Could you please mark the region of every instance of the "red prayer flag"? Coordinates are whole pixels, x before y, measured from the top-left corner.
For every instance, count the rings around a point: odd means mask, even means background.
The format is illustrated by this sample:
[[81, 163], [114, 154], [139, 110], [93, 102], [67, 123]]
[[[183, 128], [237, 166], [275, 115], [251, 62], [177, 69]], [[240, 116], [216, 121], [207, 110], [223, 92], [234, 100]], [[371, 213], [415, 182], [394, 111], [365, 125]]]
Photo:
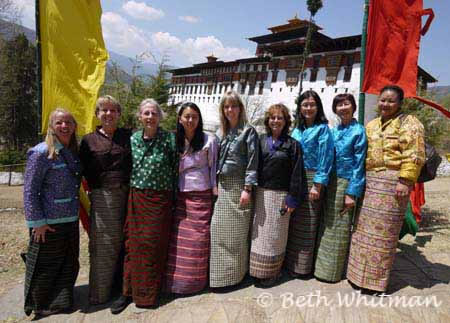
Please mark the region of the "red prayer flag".
[[[406, 0], [402, 1], [382, 0], [371, 0], [369, 11], [365, 68], [365, 73], [362, 91], [367, 93], [378, 94], [381, 88], [389, 84], [395, 84], [403, 88], [406, 97], [416, 96], [417, 84], [418, 63], [420, 36], [425, 34], [434, 16], [432, 9], [423, 10], [423, 0]], [[422, 30], [421, 17], [428, 14], [428, 20]]]

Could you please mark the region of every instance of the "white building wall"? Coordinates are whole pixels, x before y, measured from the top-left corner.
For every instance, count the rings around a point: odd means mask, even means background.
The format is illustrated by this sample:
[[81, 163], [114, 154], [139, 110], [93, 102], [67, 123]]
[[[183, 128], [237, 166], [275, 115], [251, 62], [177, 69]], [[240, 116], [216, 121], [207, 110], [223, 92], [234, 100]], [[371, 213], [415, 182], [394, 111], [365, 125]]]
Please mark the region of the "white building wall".
[[[336, 84], [328, 86], [326, 84], [326, 68], [319, 68], [316, 82], [309, 82], [311, 72], [308, 67], [303, 82], [303, 90], [313, 90], [317, 92], [321, 98], [326, 116], [329, 121], [330, 127], [334, 127], [338, 121], [335, 115], [332, 111], [332, 102], [335, 95], [343, 93], [350, 93], [354, 95], [357, 105], [359, 100], [360, 64], [358, 63], [353, 65], [350, 82], [343, 82], [345, 70], [342, 66], [338, 73]], [[255, 95], [248, 96], [249, 85], [247, 85], [244, 95], [241, 95], [246, 103], [256, 102], [262, 113], [271, 105], [277, 103], [283, 103], [290, 109], [293, 117], [296, 109], [295, 101], [299, 93], [299, 81], [296, 86], [290, 87], [286, 85], [286, 70], [278, 70], [277, 81], [272, 83], [272, 71], [269, 69], [267, 79], [264, 83], [263, 95], [258, 95], [258, 90], [259, 80], [256, 84]], [[181, 95], [177, 94], [171, 95], [169, 102], [171, 102], [173, 98], [175, 103], [190, 101], [196, 103], [200, 108], [206, 129], [212, 131], [218, 127], [219, 123], [219, 114], [218, 107], [222, 96], [230, 88], [223, 86], [221, 93], [217, 92], [211, 95], [204, 93], [202, 84], [202, 93]], [[371, 95], [366, 95], [365, 124], [376, 116], [376, 108], [375, 110], [377, 96]], [[240, 83], [235, 80], [233, 90], [240, 94]], [[358, 117], [358, 110], [354, 115], [357, 120]], [[217, 89], [219, 89], [221, 83], [218, 83]], [[195, 86], [195, 84], [186, 84], [189, 86]]]

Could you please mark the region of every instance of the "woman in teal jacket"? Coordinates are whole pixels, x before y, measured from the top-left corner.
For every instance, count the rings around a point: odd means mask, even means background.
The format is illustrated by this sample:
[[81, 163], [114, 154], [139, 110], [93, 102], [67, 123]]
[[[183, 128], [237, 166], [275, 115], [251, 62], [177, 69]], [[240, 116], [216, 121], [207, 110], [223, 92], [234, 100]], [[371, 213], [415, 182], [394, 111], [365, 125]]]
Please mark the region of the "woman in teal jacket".
[[297, 125], [291, 136], [299, 142], [303, 151], [303, 158], [305, 170], [308, 193], [307, 199], [302, 202], [291, 219], [285, 264], [292, 277], [296, 277], [300, 275], [307, 275], [312, 272], [313, 260], [317, 230], [321, 214], [321, 201], [324, 189], [328, 184], [329, 178], [332, 168], [334, 156], [334, 147], [331, 132], [327, 124], [328, 122], [325, 116], [321, 100], [317, 93], [313, 91], [306, 91], [299, 98], [299, 103], [296, 114], [297, 121]]
[[350, 241], [350, 234], [355, 203], [356, 199], [360, 197], [365, 185], [365, 162], [367, 146], [367, 140], [364, 127], [357, 122], [353, 117], [356, 107], [356, 103], [352, 94], [339, 94], [334, 98], [332, 108], [340, 120], [340, 124], [332, 130], [335, 149], [335, 158], [333, 174], [327, 187], [325, 209], [320, 225], [314, 274], [316, 278], [330, 282], [339, 282], [342, 278]]

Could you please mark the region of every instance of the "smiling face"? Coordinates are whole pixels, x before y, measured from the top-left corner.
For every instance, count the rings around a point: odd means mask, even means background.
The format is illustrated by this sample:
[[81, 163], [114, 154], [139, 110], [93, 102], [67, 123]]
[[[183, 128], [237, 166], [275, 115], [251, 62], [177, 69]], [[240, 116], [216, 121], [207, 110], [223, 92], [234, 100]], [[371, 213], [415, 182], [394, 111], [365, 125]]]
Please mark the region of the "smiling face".
[[200, 116], [198, 112], [194, 109], [190, 107], [186, 107], [183, 111], [179, 119], [180, 124], [182, 125], [186, 133], [194, 133], [199, 123]]
[[159, 126], [160, 118], [159, 110], [158, 109], [155, 105], [151, 104], [146, 104], [145, 106], [141, 107], [139, 117], [140, 122], [141, 122], [145, 131], [145, 129], [150, 130], [154, 130]]
[[282, 112], [279, 108], [270, 113], [268, 124], [273, 136], [277, 136], [278, 137], [282, 132], [286, 124], [286, 121]]
[[107, 128], [116, 128], [120, 117], [120, 113], [118, 107], [114, 104], [110, 102], [106, 102], [101, 105], [101, 106], [96, 113], [97, 118], [100, 120], [101, 124], [102, 127]]
[[354, 111], [354, 108], [351, 101], [347, 99], [344, 100], [339, 102], [336, 106], [336, 113], [340, 118], [343, 124], [347, 124], [352, 120]]
[[382, 92], [378, 100], [378, 107], [380, 111], [380, 114], [383, 120], [387, 120], [394, 116], [399, 111], [401, 104], [399, 100], [398, 95], [395, 91], [389, 90], [384, 90], [386, 91]]
[[304, 99], [301, 103], [300, 108], [300, 112], [304, 118], [308, 126], [313, 125], [318, 111], [317, 104], [314, 98], [313, 97], [309, 97]]
[[68, 146], [73, 135], [76, 129], [76, 124], [73, 118], [70, 114], [61, 112], [56, 114], [52, 121], [52, 127], [53, 131], [57, 138], [60, 143], [67, 147]]
[[239, 121], [240, 111], [240, 107], [238, 103], [231, 100], [228, 100], [224, 102], [223, 110], [225, 117], [228, 121], [229, 122], [231, 127], [235, 127], [238, 123]]

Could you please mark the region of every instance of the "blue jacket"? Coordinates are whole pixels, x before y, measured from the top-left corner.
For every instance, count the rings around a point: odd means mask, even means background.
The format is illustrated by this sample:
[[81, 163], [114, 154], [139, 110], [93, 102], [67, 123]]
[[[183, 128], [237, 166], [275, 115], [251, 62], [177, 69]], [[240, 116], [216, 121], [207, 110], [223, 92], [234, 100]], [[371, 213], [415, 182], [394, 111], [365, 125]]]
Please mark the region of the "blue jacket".
[[313, 126], [306, 128], [297, 128], [292, 132], [291, 136], [299, 142], [303, 151], [304, 170], [315, 170], [315, 175], [312, 182], [327, 186], [329, 180], [329, 176], [332, 170], [334, 155], [334, 146], [331, 132], [327, 124], [314, 124]]
[[356, 197], [360, 197], [365, 185], [365, 163], [367, 147], [367, 140], [365, 130], [363, 126], [353, 119], [349, 125], [345, 126], [341, 125], [331, 130], [333, 136], [336, 154], [335, 163], [334, 167], [336, 170], [338, 177], [347, 179], [349, 182], [346, 192], [347, 195], [351, 195]]
[[55, 145], [59, 152], [55, 159], [48, 159], [48, 148], [46, 143], [42, 142], [29, 150], [27, 154], [27, 163], [24, 178], [24, 206], [25, 216], [28, 227], [32, 228], [41, 226], [47, 224], [66, 223], [78, 220], [79, 200], [79, 196], [81, 165], [78, 157], [74, 156], [71, 151], [65, 148], [60, 144]]

